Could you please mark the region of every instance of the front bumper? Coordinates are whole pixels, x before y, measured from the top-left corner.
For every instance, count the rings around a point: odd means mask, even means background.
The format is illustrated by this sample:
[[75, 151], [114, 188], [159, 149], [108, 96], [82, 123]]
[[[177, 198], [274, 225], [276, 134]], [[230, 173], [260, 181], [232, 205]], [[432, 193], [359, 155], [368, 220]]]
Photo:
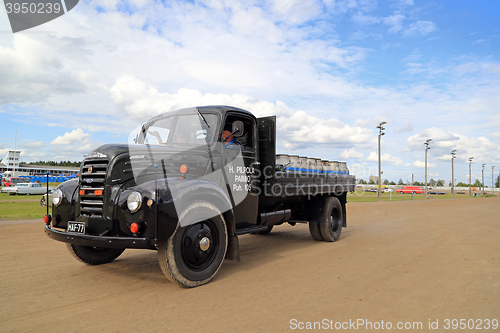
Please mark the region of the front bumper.
[[52, 239], [63, 242], [77, 245], [94, 247], [109, 248], [126, 248], [149, 249], [156, 249], [156, 239], [148, 237], [144, 238], [136, 237], [120, 237], [98, 236], [82, 234], [70, 233], [54, 229], [49, 224], [45, 224], [45, 234]]

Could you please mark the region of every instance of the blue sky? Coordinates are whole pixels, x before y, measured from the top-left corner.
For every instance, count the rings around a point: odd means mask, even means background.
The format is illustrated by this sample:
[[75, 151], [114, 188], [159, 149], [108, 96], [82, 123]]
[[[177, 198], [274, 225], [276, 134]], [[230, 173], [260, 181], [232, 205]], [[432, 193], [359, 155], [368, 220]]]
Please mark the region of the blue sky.
[[429, 158], [429, 177], [451, 181], [450, 150], [457, 149], [455, 179], [467, 182], [469, 156], [474, 156], [473, 180], [481, 178], [481, 164], [486, 163], [486, 184], [491, 183], [491, 165], [500, 170], [500, 30], [498, 1], [339, 0], [271, 1], [184, 1], [107, 0], [81, 2], [69, 13], [51, 22], [17, 34], [11, 34], [5, 10], [0, 8], [0, 155], [13, 148], [16, 130], [23, 160], [81, 160], [84, 154], [104, 143], [126, 142], [130, 131], [150, 117], [159, 113], [187, 106], [225, 104], [244, 108], [259, 116], [278, 115], [278, 152], [346, 161], [352, 172], [362, 179], [377, 174], [377, 124], [388, 121], [382, 142], [384, 179], [423, 180], [424, 141], [433, 138]]

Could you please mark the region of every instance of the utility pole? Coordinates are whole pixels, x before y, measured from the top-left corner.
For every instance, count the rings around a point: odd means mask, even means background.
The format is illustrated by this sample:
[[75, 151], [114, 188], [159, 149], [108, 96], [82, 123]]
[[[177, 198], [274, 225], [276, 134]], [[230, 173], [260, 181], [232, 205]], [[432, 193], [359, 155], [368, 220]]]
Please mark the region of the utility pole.
[[426, 146], [425, 149], [425, 181], [424, 196], [424, 200], [427, 200], [427, 152], [430, 148], [430, 144], [429, 144], [432, 139], [428, 139], [424, 144]]
[[474, 157], [470, 157], [469, 160], [469, 195], [470, 199], [472, 197], [471, 194], [471, 165], [473, 158]]
[[375, 128], [379, 128], [378, 142], [378, 192], [378, 201], [381, 201], [381, 174], [382, 176], [381, 167], [381, 136], [386, 134], [382, 131], [386, 129], [382, 126], [388, 123], [384, 122], [386, 121], [379, 123], [381, 124]]
[[454, 198], [454, 160], [456, 157], [456, 150], [452, 150], [451, 155], [452, 155], [451, 159], [452, 167], [452, 180], [451, 193], [451, 197]]

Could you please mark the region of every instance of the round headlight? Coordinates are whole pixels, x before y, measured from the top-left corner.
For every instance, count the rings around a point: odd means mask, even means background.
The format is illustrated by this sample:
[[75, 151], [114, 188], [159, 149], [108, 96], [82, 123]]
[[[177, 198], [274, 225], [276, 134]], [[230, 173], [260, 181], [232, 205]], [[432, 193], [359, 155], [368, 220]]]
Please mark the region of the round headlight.
[[53, 191], [52, 196], [52, 202], [54, 206], [58, 206], [62, 203], [63, 195], [62, 191], [59, 189], [57, 189]]
[[133, 192], [131, 193], [130, 193], [127, 199], [127, 206], [129, 210], [133, 213], [137, 211], [141, 206], [142, 202], [142, 198], [139, 192]]

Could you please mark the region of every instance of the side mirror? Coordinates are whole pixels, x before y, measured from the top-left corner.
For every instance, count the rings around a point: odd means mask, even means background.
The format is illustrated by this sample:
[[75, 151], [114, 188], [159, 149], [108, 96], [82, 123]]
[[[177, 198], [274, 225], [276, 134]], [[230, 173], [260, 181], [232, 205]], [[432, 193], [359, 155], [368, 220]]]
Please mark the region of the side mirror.
[[241, 137], [244, 133], [244, 125], [242, 121], [238, 120], [237, 120], [232, 123], [232, 133], [234, 137]]

